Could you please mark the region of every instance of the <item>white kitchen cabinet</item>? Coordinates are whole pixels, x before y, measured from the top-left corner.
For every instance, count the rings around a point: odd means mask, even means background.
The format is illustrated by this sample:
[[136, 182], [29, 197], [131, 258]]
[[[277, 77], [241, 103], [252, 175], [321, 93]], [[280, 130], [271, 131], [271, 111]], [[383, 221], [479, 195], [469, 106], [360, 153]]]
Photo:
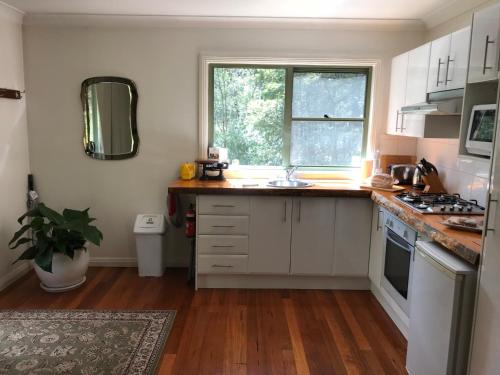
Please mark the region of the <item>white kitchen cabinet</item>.
[[499, 36], [500, 26], [500, 4], [495, 5], [474, 13], [472, 28], [470, 55], [468, 82], [470, 83], [479, 82], [497, 79], [498, 69]]
[[[290, 273], [293, 275], [330, 275], [332, 270], [334, 247], [335, 205], [336, 200], [331, 198], [293, 198], [291, 257]], [[342, 216], [339, 221], [344, 219]]]
[[343, 276], [360, 277], [368, 275], [371, 221], [372, 204], [371, 200], [358, 198], [341, 198], [336, 200], [335, 209], [335, 218], [336, 216], [334, 235], [334, 252], [332, 274], [334, 276]]
[[468, 62], [470, 41], [471, 27], [466, 27], [451, 34], [451, 39], [450, 52], [447, 61], [447, 68], [445, 77], [446, 87], [447, 90], [464, 88], [466, 82]]
[[384, 246], [384, 218], [385, 212], [379, 205], [373, 204], [370, 248], [369, 267], [369, 277], [371, 282], [378, 288], [380, 287], [380, 281], [381, 283]]
[[427, 88], [427, 83], [429, 68], [429, 61], [431, 48], [431, 44], [427, 43], [408, 52], [407, 82], [406, 86], [405, 105], [412, 105], [426, 102]]
[[427, 92], [435, 92], [463, 88], [466, 81], [468, 56], [470, 40], [470, 26], [444, 36], [431, 42], [431, 49], [427, 87]]
[[292, 225], [291, 221], [292, 217], [292, 199], [288, 197], [250, 197], [250, 204], [249, 250], [249, 262], [248, 269], [249, 273], [272, 274], [288, 274], [290, 270], [290, 246]]
[[392, 58], [391, 73], [390, 91], [388, 112], [387, 125], [387, 134], [400, 135], [401, 133], [401, 118], [400, 111], [401, 107], [405, 105], [406, 94], [407, 74], [409, 54], [405, 53]]
[[431, 42], [431, 49], [429, 65], [429, 73], [427, 83], [427, 92], [435, 92], [444, 90], [446, 83], [445, 81], [447, 61], [449, 56], [451, 41], [451, 33]]

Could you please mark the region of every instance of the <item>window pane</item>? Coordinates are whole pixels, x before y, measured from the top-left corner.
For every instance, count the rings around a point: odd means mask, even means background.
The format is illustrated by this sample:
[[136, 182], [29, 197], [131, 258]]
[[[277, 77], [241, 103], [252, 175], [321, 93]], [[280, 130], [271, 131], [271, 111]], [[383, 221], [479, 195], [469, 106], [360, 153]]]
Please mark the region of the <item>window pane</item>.
[[285, 69], [253, 68], [237, 68], [226, 67], [222, 68], [214, 68], [213, 122], [214, 128], [213, 142], [216, 147], [227, 147], [230, 160], [238, 159], [242, 165], [254, 165], [281, 166], [283, 162], [283, 137], [285, 94]]
[[293, 121], [292, 126], [291, 141], [292, 145], [291, 150], [291, 164], [302, 166], [360, 166], [363, 132], [363, 122], [311, 121]]
[[366, 74], [362, 73], [345, 73], [341, 72], [333, 73], [325, 73], [311, 72], [305, 73], [295, 72], [293, 82], [293, 100], [292, 113], [294, 118], [323, 118], [326, 113], [329, 117], [346, 118], [358, 118], [362, 119], [364, 117], [365, 97], [365, 93], [367, 78]]

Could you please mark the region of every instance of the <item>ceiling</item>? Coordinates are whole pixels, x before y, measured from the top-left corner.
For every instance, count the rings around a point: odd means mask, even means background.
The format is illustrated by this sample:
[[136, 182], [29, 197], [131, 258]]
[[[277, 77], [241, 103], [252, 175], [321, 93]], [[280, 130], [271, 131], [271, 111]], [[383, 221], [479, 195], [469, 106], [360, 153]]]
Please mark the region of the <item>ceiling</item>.
[[426, 22], [427, 17], [435, 19], [437, 14], [442, 15], [444, 21], [460, 14], [485, 1], [486, 0], [42, 0], [0, 0], [28, 14], [61, 14], [122, 15], [158, 15], [181, 16], [224, 17], [319, 18], [375, 19], [419, 20]]

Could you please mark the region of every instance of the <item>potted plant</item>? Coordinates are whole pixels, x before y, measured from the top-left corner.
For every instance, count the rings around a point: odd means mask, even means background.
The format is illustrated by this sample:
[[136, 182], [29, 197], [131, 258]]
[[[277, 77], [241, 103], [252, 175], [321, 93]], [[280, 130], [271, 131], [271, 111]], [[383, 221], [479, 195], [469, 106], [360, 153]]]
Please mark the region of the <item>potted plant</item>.
[[85, 275], [88, 267], [89, 256], [85, 246], [87, 241], [99, 246], [103, 237], [101, 232], [94, 226], [89, 224], [96, 219], [89, 217], [88, 209], [81, 211], [69, 209], [64, 209], [61, 214], [40, 203], [37, 207], [24, 214], [17, 220], [21, 226], [26, 218], [27, 223], [22, 226], [20, 230], [15, 233], [9, 244], [12, 250], [23, 244], [28, 244], [29, 246], [14, 263], [20, 260], [32, 260], [36, 272], [41, 281], [40, 286], [45, 290], [53, 292], [73, 289], [83, 284], [86, 279]]

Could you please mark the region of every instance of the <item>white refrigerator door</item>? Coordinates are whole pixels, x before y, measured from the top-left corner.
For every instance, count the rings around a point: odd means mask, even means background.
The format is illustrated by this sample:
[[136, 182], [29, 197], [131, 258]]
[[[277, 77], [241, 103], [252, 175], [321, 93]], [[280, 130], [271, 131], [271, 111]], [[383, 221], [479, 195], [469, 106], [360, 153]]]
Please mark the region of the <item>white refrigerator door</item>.
[[438, 264], [431, 258], [419, 249], [416, 251], [413, 275], [412, 299], [410, 309], [410, 319], [407, 358], [407, 368], [410, 375], [444, 375], [448, 374], [450, 340], [453, 333], [453, 321], [452, 323], [456, 282], [455, 275]]
[[485, 237], [481, 260], [479, 282], [477, 293], [477, 299], [471, 363], [470, 370], [471, 375], [500, 374], [500, 207], [498, 202], [500, 190], [500, 128], [497, 123], [496, 144], [494, 148], [492, 172], [490, 187], [491, 198], [488, 210], [488, 230]]

